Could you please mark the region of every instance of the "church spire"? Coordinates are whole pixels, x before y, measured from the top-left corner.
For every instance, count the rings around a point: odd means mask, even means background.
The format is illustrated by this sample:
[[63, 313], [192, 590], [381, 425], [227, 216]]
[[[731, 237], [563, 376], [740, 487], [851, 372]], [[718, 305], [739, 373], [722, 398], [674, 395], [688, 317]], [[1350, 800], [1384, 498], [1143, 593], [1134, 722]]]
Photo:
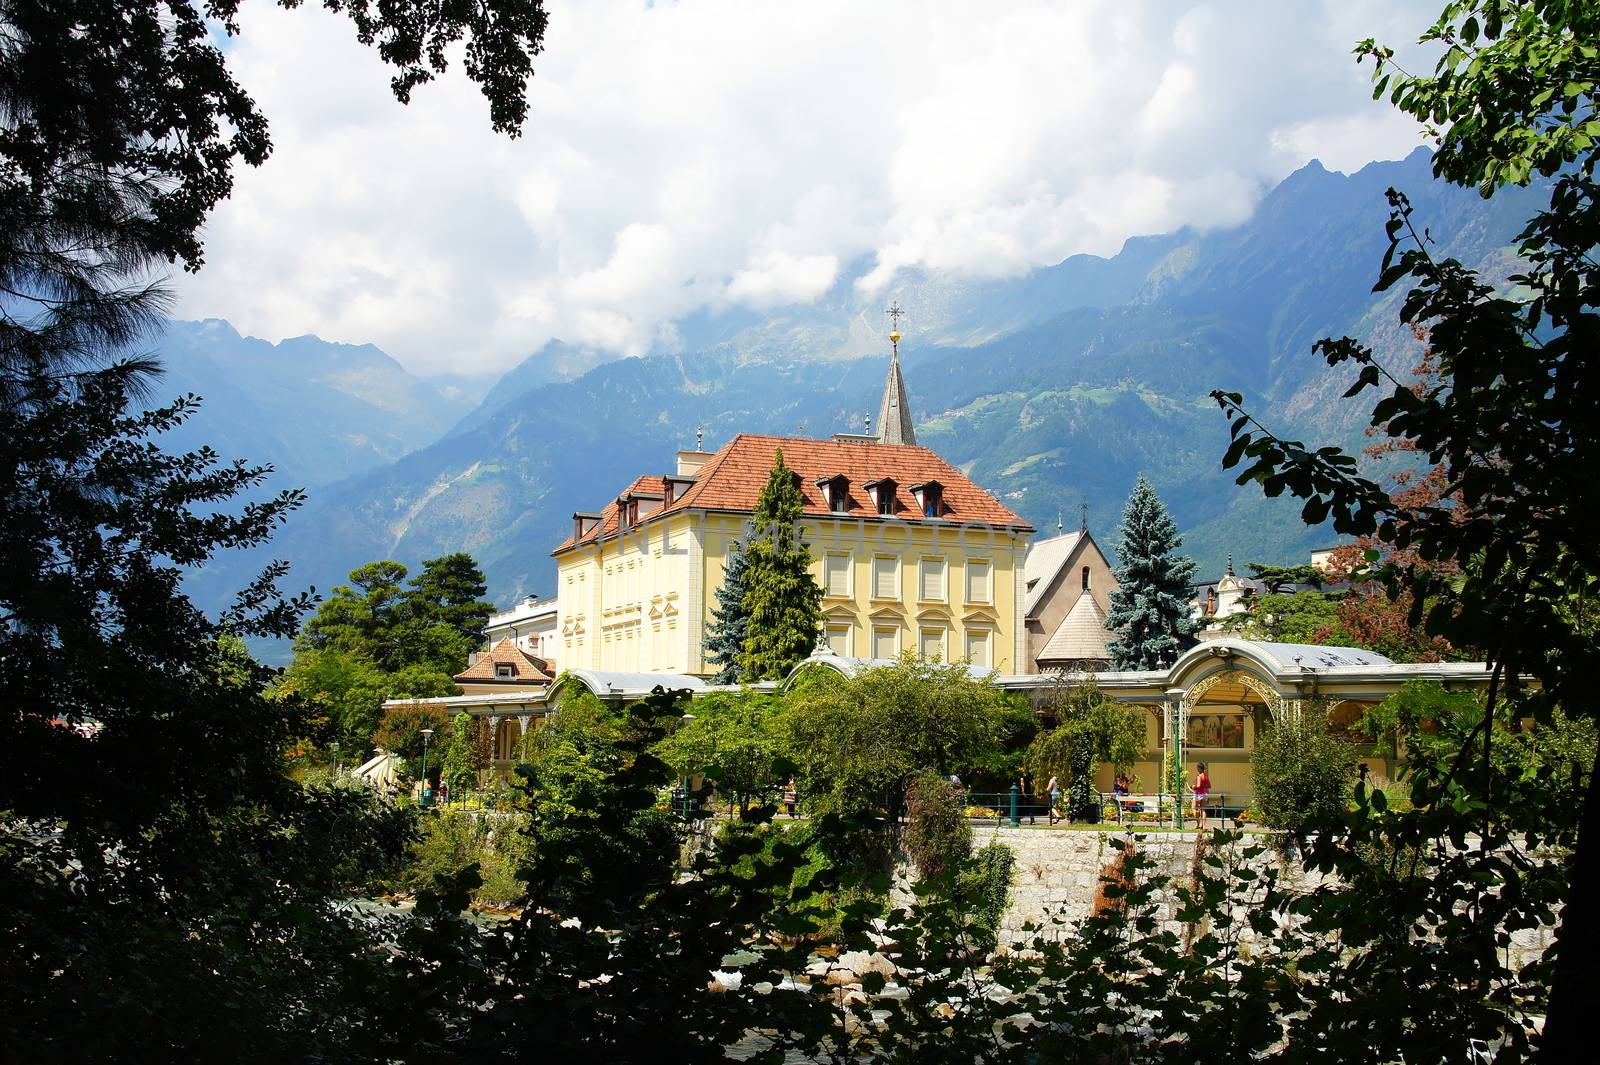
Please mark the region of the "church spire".
[[898, 342], [902, 338], [897, 324], [904, 313], [895, 301], [888, 310], [892, 323], [890, 337], [893, 348], [890, 366], [882, 400], [878, 422], [877, 442], [887, 444], [912, 444], [916, 443], [904, 382], [898, 360]]

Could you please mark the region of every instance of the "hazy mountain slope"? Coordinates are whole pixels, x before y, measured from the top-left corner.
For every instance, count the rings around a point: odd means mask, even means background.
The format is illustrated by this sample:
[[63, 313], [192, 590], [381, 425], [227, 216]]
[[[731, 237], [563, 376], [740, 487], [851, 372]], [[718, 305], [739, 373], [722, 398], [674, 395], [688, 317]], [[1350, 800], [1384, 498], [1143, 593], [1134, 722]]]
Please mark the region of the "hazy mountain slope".
[[470, 405], [416, 379], [375, 346], [331, 343], [309, 335], [273, 343], [241, 335], [223, 320], [201, 322], [174, 321], [148, 346], [163, 362], [163, 374], [152, 395], [157, 403], [190, 391], [204, 400], [196, 416], [166, 439], [171, 448], [194, 448], [208, 443], [225, 456], [274, 464], [277, 486], [317, 487], [387, 463], [435, 441]]

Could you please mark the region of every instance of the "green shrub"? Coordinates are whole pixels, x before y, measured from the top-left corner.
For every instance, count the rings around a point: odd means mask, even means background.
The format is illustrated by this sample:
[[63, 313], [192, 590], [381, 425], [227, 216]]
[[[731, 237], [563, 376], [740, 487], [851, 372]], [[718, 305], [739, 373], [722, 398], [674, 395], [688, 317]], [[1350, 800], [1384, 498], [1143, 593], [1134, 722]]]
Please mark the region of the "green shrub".
[[1263, 727], [1258, 734], [1253, 763], [1255, 802], [1263, 824], [1298, 835], [1316, 822], [1337, 817], [1347, 811], [1357, 770], [1357, 752], [1353, 745], [1328, 731], [1325, 714], [1319, 707], [1307, 706], [1302, 713], [1286, 713]]
[[1106, 763], [1118, 770], [1129, 770], [1142, 752], [1146, 739], [1143, 711], [1111, 701], [1094, 685], [1086, 683], [1058, 689], [1049, 700], [1049, 713], [1056, 719], [1055, 727], [1036, 736], [1027, 750], [1027, 762], [1040, 784], [1054, 775], [1063, 786], [1065, 811], [1070, 819], [1088, 821], [1101, 819], [1100, 802], [1092, 780], [1097, 763]]
[[972, 831], [964, 815], [964, 802], [956, 786], [932, 771], [925, 771], [914, 778], [907, 795], [908, 823], [905, 840], [908, 856], [923, 880], [937, 879], [960, 865], [971, 852]]
[[432, 889], [441, 881], [450, 879], [470, 865], [477, 865], [482, 883], [473, 893], [473, 901], [489, 904], [509, 904], [521, 899], [526, 887], [517, 874], [528, 856], [527, 815], [477, 816], [461, 811], [442, 810], [425, 816], [418, 837], [412, 847], [412, 859], [390, 886], [395, 890], [408, 893]]

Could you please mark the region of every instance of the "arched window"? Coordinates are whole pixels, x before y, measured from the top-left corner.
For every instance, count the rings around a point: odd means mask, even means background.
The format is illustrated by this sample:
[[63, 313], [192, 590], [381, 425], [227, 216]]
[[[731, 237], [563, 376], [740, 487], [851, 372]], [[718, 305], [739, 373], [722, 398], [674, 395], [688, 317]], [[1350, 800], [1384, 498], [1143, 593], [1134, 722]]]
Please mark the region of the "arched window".
[[1087, 592], [1090, 588], [1090, 567], [1084, 566], [1081, 571], [1082, 581], [1082, 589]]

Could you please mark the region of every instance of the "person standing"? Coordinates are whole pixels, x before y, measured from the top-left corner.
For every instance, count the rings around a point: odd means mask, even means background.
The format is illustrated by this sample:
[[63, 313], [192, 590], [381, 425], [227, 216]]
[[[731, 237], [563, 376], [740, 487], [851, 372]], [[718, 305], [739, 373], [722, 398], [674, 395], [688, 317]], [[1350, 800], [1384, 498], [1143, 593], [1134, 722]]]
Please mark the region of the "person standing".
[[1058, 812], [1060, 805], [1060, 788], [1057, 775], [1052, 774], [1047, 783], [1046, 788], [1049, 804], [1049, 823], [1053, 825], [1058, 819]]
[[1201, 761], [1198, 765], [1198, 771], [1193, 785], [1194, 799], [1198, 830], [1205, 831], [1207, 824], [1207, 806], [1209, 801], [1211, 789], [1211, 780], [1209, 776], [1207, 763]]
[[792, 775], [785, 784], [782, 798], [788, 816], [792, 818], [795, 816], [798, 797], [796, 779]]

